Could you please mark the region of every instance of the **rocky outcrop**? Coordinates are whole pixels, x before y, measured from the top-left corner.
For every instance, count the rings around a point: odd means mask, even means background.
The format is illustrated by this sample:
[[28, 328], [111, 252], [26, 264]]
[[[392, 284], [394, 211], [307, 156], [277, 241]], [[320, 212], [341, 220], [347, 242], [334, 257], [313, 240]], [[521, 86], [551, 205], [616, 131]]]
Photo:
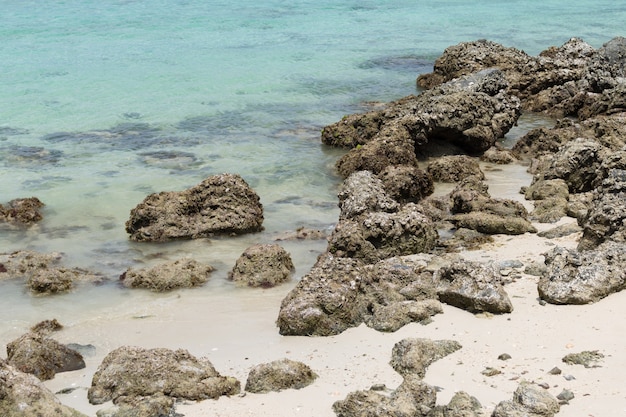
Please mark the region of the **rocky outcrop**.
[[178, 239], [204, 238], [219, 235], [243, 234], [262, 230], [263, 210], [259, 197], [238, 174], [222, 174], [209, 177], [196, 186], [180, 192], [162, 192], [149, 195], [143, 202], [131, 210], [129, 219], [126, 223], [126, 230], [134, 241], [164, 241]]
[[584, 250], [593, 249], [604, 242], [610, 240], [626, 245], [626, 169], [613, 169], [609, 173], [603, 184], [593, 192], [593, 199], [585, 216], [581, 219], [580, 223], [583, 228], [583, 235], [578, 246], [578, 250]]
[[626, 245], [622, 242], [607, 241], [594, 250], [582, 251], [569, 250], [561, 247], [556, 247], [544, 255], [547, 269], [540, 279], [538, 285], [539, 296], [545, 301], [555, 304], [585, 304], [595, 302], [611, 294], [626, 289]]
[[393, 349], [391, 363], [392, 367], [403, 376], [403, 382], [394, 390], [388, 394], [372, 390], [351, 392], [344, 400], [338, 401], [333, 404], [333, 409], [338, 417], [360, 417], [364, 416], [381, 417], [437, 416], [440, 414], [429, 414], [437, 412], [436, 403], [436, 389], [422, 380], [428, 366], [434, 362], [460, 349], [461, 345], [454, 341], [445, 340], [435, 341], [424, 339], [404, 339], [396, 344]]
[[263, 393], [288, 389], [301, 389], [313, 383], [317, 376], [309, 366], [303, 363], [287, 359], [282, 359], [268, 363], [257, 365], [250, 370], [245, 387], [245, 391], [255, 393]]
[[31, 251], [16, 251], [18, 252], [0, 254], [0, 279], [21, 279], [26, 281], [27, 288], [33, 293], [39, 295], [46, 295], [66, 292], [74, 289], [79, 282], [97, 282], [103, 278], [89, 271], [78, 268], [68, 268], [61, 265], [62, 255], [58, 253], [49, 253], [45, 254]]
[[434, 192], [433, 178], [430, 174], [414, 166], [402, 165], [393, 165], [386, 168], [381, 172], [378, 175], [388, 196], [401, 204], [410, 203], [410, 202], [417, 203]]
[[[544, 111], [557, 116], [577, 116], [584, 118], [601, 113], [610, 114], [625, 108], [621, 89], [624, 77], [624, 65], [626, 61], [626, 39], [618, 37], [608, 42], [601, 48], [596, 50], [579, 38], [572, 38], [560, 47], [550, 47], [534, 58], [515, 48], [509, 48], [487, 40], [461, 43], [447, 48], [441, 57], [436, 60], [432, 73], [420, 75], [417, 80], [418, 87], [432, 88], [456, 78], [490, 68], [497, 68], [503, 72], [508, 83], [507, 92], [521, 99], [523, 108], [529, 111], [540, 112]], [[607, 96], [598, 102], [597, 94]]]
[[520, 113], [518, 100], [501, 92], [507, 85], [501, 72], [494, 70], [486, 70], [446, 84], [436, 89], [425, 92], [417, 96], [410, 96], [388, 104], [385, 109], [373, 111], [369, 113], [346, 116], [340, 121], [323, 129], [322, 142], [328, 145], [352, 148], [350, 152], [338, 161], [337, 170], [345, 178], [355, 171], [366, 170], [378, 174], [391, 165], [402, 165], [417, 166], [417, 157], [439, 153], [444, 149], [458, 149], [475, 155], [487, 150], [515, 124]]
[[139, 269], [128, 268], [120, 277], [120, 280], [125, 287], [132, 288], [140, 288], [149, 289], [156, 292], [164, 292], [179, 288], [188, 288], [200, 286], [207, 282], [211, 272], [215, 271], [212, 266], [200, 263], [190, 258], [184, 258], [173, 261], [159, 264], [151, 268]]
[[308, 274], [304, 276], [282, 301], [277, 322], [281, 335], [306, 335], [325, 336], [338, 334], [350, 327], [354, 327], [364, 323], [373, 328], [383, 331], [394, 331], [410, 322], [421, 321], [443, 311], [436, 298], [436, 287], [431, 274], [425, 270], [426, 262], [409, 256], [386, 259], [370, 266], [359, 259], [337, 257], [323, 253]]
[[495, 314], [510, 313], [514, 308], [501, 282], [501, 276], [493, 265], [475, 262], [463, 261], [439, 269], [434, 275], [439, 284], [438, 296], [441, 302], [475, 313], [486, 312]]
[[231, 377], [221, 376], [207, 359], [198, 359], [184, 349], [172, 350], [162, 348], [148, 349], [124, 346], [114, 350], [106, 356], [93, 377], [91, 386], [88, 391], [88, 397], [91, 404], [101, 404], [109, 401], [126, 403], [131, 398], [141, 399], [143, 397], [165, 396], [177, 399], [187, 399], [196, 401], [208, 399], [215, 399], [223, 395], [233, 395], [240, 392], [240, 382]]
[[247, 248], [244, 252], [237, 260], [233, 268], [228, 274], [228, 278], [241, 285], [266, 288], [273, 287], [289, 280], [293, 274], [295, 270], [290, 254], [282, 247], [276, 244], [258, 244]]
[[40, 209], [45, 206], [37, 197], [30, 197], [28, 198], [20, 198], [9, 201], [6, 205], [0, 204], [0, 223], [5, 222], [18, 225], [29, 225], [38, 222], [43, 219]]
[[68, 347], [45, 335], [46, 332], [30, 332], [23, 335], [17, 339], [7, 344], [7, 362], [19, 370], [26, 373], [32, 374], [41, 380], [48, 380], [54, 378], [56, 373], [72, 371], [85, 368], [85, 363], [80, 353]]
[[493, 412], [492, 417], [507, 417], [520, 416], [531, 417], [552, 417], [559, 412], [560, 407], [557, 399], [544, 389], [523, 381], [518, 387], [513, 395], [513, 399], [508, 401], [503, 401], [498, 404]]
[[432, 177], [434, 181], [449, 183], [458, 182], [469, 177], [476, 177], [482, 180], [485, 178], [477, 159], [464, 155], [451, 155], [434, 159], [429, 162], [427, 167], [427, 171]]
[[4, 417], [86, 417], [85, 415], [73, 409], [62, 404], [43, 384], [39, 379], [32, 375], [20, 371], [16, 368], [0, 358], [0, 414]]

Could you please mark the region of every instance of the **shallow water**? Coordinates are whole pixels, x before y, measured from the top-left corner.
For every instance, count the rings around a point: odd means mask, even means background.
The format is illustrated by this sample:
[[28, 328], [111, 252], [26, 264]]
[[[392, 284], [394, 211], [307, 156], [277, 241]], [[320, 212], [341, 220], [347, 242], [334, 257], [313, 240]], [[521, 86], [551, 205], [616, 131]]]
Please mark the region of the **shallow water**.
[[[332, 168], [342, 151], [321, 146], [318, 131], [346, 114], [366, 110], [366, 102], [389, 101], [415, 92], [415, 76], [428, 71], [446, 46], [483, 37], [535, 54], [552, 45], [559, 45], [576, 35], [596, 47], [622, 33], [626, 7], [615, 2], [561, 1], [419, 2], [407, 1], [259, 1], [220, 2], [147, 0], [45, 2], [0, 0], [3, 22], [0, 27], [2, 74], [0, 82], [0, 203], [19, 197], [37, 196], [46, 204], [43, 223], [25, 231], [1, 227], [0, 252], [22, 249], [64, 252], [68, 264], [101, 272], [112, 281], [99, 287], [84, 286], [72, 294], [46, 298], [32, 297], [16, 282], [0, 282], [0, 341], [36, 322], [53, 316], [70, 323], [132, 310], [170, 297], [120, 289], [114, 281], [128, 266], [140, 266], [188, 255], [218, 267], [208, 285], [197, 291], [239, 294], [224, 278], [238, 256], [251, 243], [270, 242], [278, 234], [301, 226], [330, 229], [338, 216], [336, 192], [339, 181]], [[240, 173], [259, 194], [265, 209], [265, 232], [242, 237], [161, 244], [130, 243], [123, 228], [131, 209], [150, 193], [165, 190], [182, 190], [222, 171]], [[306, 273], [325, 246], [325, 241], [283, 242], [297, 265], [296, 279]], [[504, 145], [509, 145], [523, 132], [543, 120], [528, 118], [508, 135]], [[522, 168], [512, 175], [519, 180], [527, 178]]]

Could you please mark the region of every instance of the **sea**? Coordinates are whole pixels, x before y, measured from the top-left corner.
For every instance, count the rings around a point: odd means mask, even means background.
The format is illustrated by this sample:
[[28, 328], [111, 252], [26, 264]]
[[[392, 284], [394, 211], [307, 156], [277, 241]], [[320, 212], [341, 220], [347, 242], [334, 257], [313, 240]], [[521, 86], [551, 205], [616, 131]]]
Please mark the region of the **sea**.
[[[84, 268], [102, 275], [99, 285], [80, 285], [70, 293], [45, 297], [32, 295], [21, 280], [0, 280], [0, 341], [2, 345], [38, 321], [55, 317], [67, 325], [137, 310], [166, 296], [121, 287], [118, 277], [128, 268], [139, 268], [189, 256], [216, 267], [208, 284], [193, 291], [208, 297], [241, 297], [255, 290], [236, 288], [226, 276], [243, 250], [254, 243], [281, 243], [291, 254], [297, 269], [293, 283], [307, 272], [327, 246], [324, 240], [298, 241], [276, 240], [301, 226], [329, 232], [338, 218], [337, 191], [341, 181], [332, 167], [345, 150], [328, 148], [320, 143], [320, 129], [347, 114], [366, 111], [374, 104], [417, 93], [416, 76], [429, 71], [447, 46], [484, 38], [534, 54], [578, 36], [596, 48], [616, 36], [625, 35], [626, 3], [603, 0], [491, 0], [479, 2], [466, 0], [427, 1], [423, 0], [100, 0], [0, 0], [0, 204], [18, 198], [35, 196], [45, 204], [42, 221], [26, 230], [0, 225], [0, 253], [22, 250], [63, 253], [64, 266]], [[241, 236], [162, 243], [131, 243], [124, 227], [130, 211], [152, 192], [186, 190], [212, 174], [239, 173], [260, 196], [265, 215], [264, 232]], [[530, 128], [547, 123], [546, 119], [526, 114], [507, 139], [510, 143]], [[523, 168], [511, 168], [512, 175], [526, 182], [528, 175]]]

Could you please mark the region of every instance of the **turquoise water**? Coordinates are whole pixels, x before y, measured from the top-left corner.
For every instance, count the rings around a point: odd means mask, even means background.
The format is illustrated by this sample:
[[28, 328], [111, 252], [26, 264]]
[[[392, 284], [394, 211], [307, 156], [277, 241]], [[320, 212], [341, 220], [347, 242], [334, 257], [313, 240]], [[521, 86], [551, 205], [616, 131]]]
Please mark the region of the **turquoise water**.
[[[336, 191], [339, 181], [331, 168], [342, 151], [321, 147], [319, 129], [346, 114], [367, 109], [366, 102], [389, 101], [415, 92], [415, 76], [432, 68], [433, 61], [448, 45], [485, 38], [535, 54], [577, 35], [595, 47], [622, 33], [626, 15], [626, 4], [612, 1], [342, 1], [164, 1], [0, 1], [0, 202], [35, 195], [46, 204], [44, 222], [26, 231], [1, 228], [0, 252], [21, 249], [64, 252], [69, 264], [98, 270], [113, 279], [127, 267], [158, 259], [192, 256], [219, 266], [212, 287], [228, 288], [223, 278], [241, 252], [251, 243], [272, 241], [276, 234], [302, 226], [329, 229], [337, 218]], [[231, 239], [161, 244], [132, 244], [123, 229], [130, 210], [152, 191], [181, 190], [198, 183], [207, 176], [224, 172], [240, 173], [260, 195], [265, 208], [265, 233]], [[0, 316], [26, 322], [52, 309], [49, 301], [32, 301], [18, 285], [0, 282]], [[285, 243], [294, 256], [299, 275], [305, 274], [326, 242]], [[116, 287], [107, 286], [99, 291], [87, 288], [93, 306], [107, 305], [100, 297], [115, 298]]]

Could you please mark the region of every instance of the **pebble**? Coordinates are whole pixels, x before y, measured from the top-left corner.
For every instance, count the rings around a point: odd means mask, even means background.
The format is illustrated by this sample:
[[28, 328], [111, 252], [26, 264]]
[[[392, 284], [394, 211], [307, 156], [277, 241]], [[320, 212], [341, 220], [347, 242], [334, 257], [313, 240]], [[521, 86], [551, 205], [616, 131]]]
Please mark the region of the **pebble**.
[[561, 392], [561, 393], [557, 395], [557, 399], [567, 402], [571, 400], [575, 397], [572, 391], [565, 389]]
[[510, 359], [512, 358], [511, 355], [507, 354], [508, 353], [503, 353], [498, 356], [498, 359], [501, 360], [505, 361]]
[[489, 367], [484, 370], [480, 373], [482, 374], [489, 377], [497, 375], [503, 373], [499, 370], [494, 368]]
[[552, 375], [559, 375], [563, 372], [557, 367], [553, 367], [548, 373]]

